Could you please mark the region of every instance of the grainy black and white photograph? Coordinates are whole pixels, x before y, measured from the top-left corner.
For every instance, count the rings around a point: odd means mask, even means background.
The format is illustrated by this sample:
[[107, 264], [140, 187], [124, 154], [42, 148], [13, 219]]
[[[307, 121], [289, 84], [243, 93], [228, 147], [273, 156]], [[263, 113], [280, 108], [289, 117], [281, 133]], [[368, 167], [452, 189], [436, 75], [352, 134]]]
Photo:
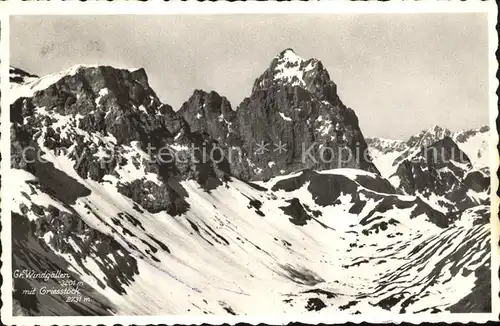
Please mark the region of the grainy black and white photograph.
[[11, 15], [9, 23], [10, 170], [1, 177], [11, 199], [12, 316], [258, 316], [415, 315], [492, 314], [492, 221], [492, 176], [498, 168], [497, 134], [491, 109], [490, 24], [487, 13], [371, 13], [184, 15]]

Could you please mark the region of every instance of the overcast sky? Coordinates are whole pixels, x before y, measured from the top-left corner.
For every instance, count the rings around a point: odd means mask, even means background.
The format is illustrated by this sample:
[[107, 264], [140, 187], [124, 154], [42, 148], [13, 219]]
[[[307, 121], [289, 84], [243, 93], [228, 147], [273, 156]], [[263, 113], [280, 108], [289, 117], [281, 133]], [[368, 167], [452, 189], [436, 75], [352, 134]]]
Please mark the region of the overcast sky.
[[400, 139], [405, 139], [421, 130], [436, 124], [455, 130], [477, 127], [488, 123], [488, 28], [486, 14], [399, 14], [395, 15], [367, 14], [362, 15], [326, 14], [320, 15], [147, 16], [41, 16], [11, 17], [11, 64], [35, 74], [41, 75], [61, 70], [76, 64], [105, 64], [128, 68], [144, 67], [148, 73], [150, 83], [162, 100], [177, 109], [192, 93], [194, 89], [214, 90], [227, 97], [235, 108], [250, 92], [254, 81], [268, 66], [273, 57], [285, 48], [293, 48], [298, 55], [307, 58], [315, 57], [322, 61], [336, 84], [342, 101], [357, 112], [364, 135]]

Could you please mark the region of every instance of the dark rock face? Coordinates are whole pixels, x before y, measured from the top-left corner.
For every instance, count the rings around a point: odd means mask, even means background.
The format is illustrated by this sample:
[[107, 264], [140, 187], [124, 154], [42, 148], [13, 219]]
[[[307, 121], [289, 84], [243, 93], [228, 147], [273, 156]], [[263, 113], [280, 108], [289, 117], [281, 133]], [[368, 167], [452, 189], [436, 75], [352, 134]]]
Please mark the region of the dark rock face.
[[[296, 56], [294, 52], [288, 49], [279, 54], [271, 63], [270, 67], [255, 81], [251, 95], [240, 104], [236, 111], [232, 111], [226, 99], [213, 92], [209, 93], [198, 91], [181, 107], [180, 112], [188, 122], [192, 130], [199, 130], [207, 133], [223, 147], [226, 154], [231, 157], [231, 173], [241, 179], [264, 179], [277, 175], [307, 168], [316, 169], [330, 169], [343, 167], [358, 168], [369, 171], [378, 172], [365, 153], [367, 149], [366, 143], [360, 130], [356, 114], [341, 102], [336, 91], [336, 86], [331, 80], [321, 62], [315, 59], [304, 60]], [[280, 150], [279, 145], [285, 146]]]
[[[185, 193], [178, 181], [184, 179], [194, 179], [208, 190], [219, 185], [229, 176], [229, 165], [223, 156], [219, 155], [216, 160], [204, 159], [204, 152], [210, 152], [218, 145], [203, 129], [192, 131], [187, 122], [168, 105], [162, 104], [148, 84], [148, 80], [143, 68], [132, 72], [103, 66], [99, 67], [80, 67], [65, 75], [61, 75], [61, 79], [47, 87], [34, 93], [32, 97], [18, 99], [11, 105], [12, 137], [12, 166], [30, 171], [41, 177], [36, 171], [43, 171], [44, 166], [35, 158], [38, 154], [52, 151], [56, 155], [65, 155], [75, 163], [73, 167], [81, 178], [102, 182], [106, 175], [120, 178], [120, 174], [133, 168], [144, 174], [151, 172], [160, 175], [159, 185], [140, 177], [133, 182], [121, 182], [118, 188], [121, 193], [139, 202], [150, 212], [165, 210], [173, 214], [182, 213], [189, 206], [184, 202]], [[131, 155], [138, 150], [142, 150], [146, 156]], [[148, 195], [156, 200], [145, 200]]]
[[286, 215], [290, 216], [289, 220], [294, 224], [300, 226], [306, 225], [308, 220], [312, 219], [312, 218], [306, 211], [297, 198], [293, 198], [293, 199], [286, 201], [290, 204], [288, 206], [280, 207], [280, 208]]
[[9, 67], [9, 76], [10, 82], [17, 83], [21, 83], [25, 82], [28, 78], [38, 78], [38, 76], [29, 73], [21, 69], [14, 67]]
[[307, 189], [312, 195], [315, 201], [318, 205], [325, 206], [335, 204], [339, 196], [344, 195], [351, 195], [353, 203], [359, 199], [359, 195], [364, 190], [359, 186], [378, 193], [395, 194], [395, 190], [388, 181], [375, 175], [373, 178], [361, 175], [356, 177], [354, 180], [342, 175], [328, 174], [321, 174], [311, 170], [304, 170], [301, 174], [295, 177], [278, 181], [271, 189], [273, 191], [283, 190], [288, 192], [293, 191], [298, 189], [309, 182]]
[[235, 113], [232, 109], [230, 103], [225, 97], [221, 97], [218, 93], [214, 92], [207, 93], [201, 90], [196, 90], [186, 103], [184, 103], [179, 111], [182, 116], [187, 122], [193, 132], [207, 133], [212, 136], [213, 139], [226, 143], [229, 135], [230, 123], [234, 119]]
[[325, 303], [320, 299], [318, 298], [309, 298], [307, 304], [305, 308], [309, 311], [318, 311], [326, 307]]
[[490, 128], [489, 126], [482, 126], [481, 128], [477, 129], [473, 129], [465, 130], [456, 135], [456, 141], [460, 142], [464, 142], [471, 137], [479, 133], [484, 133], [489, 132]]
[[155, 183], [150, 181], [134, 180], [133, 182], [126, 184], [119, 184], [117, 189], [119, 193], [131, 199], [152, 213], [156, 213], [164, 211], [171, 215], [178, 215], [188, 210], [189, 206], [184, 199], [183, 195], [178, 193], [171, 187], [160, 186]]
[[438, 167], [442, 167], [447, 165], [449, 161], [453, 160], [462, 164], [466, 164], [468, 168], [471, 167], [470, 161], [466, 155], [466, 154], [462, 152], [456, 143], [449, 137], [445, 135], [445, 137], [434, 143], [430, 146], [426, 147], [424, 152], [425, 158], [428, 162], [431, 162]]
[[483, 173], [479, 171], [471, 171], [473, 172], [469, 172], [463, 180], [464, 184], [468, 187], [477, 192], [487, 191], [490, 187], [490, 178], [486, 175]]
[[[160, 102], [151, 88], [140, 74], [105, 66], [97, 67], [80, 68], [72, 75], [68, 75], [45, 89], [39, 91], [31, 98], [27, 99], [26, 106], [32, 109], [45, 107], [50, 113], [73, 117], [74, 126], [88, 132], [101, 132], [105, 134], [112, 134], [117, 140], [118, 145], [141, 139], [157, 130], [163, 130], [165, 140], [181, 130], [182, 126], [180, 122], [169, 127], [165, 123], [165, 119], [171, 109]], [[25, 99], [21, 98], [14, 103], [14, 110], [16, 110]], [[78, 113], [83, 117], [77, 121], [75, 117]], [[29, 114], [22, 115], [29, 118]]]
[[408, 194], [419, 194], [427, 198], [433, 194], [441, 196], [451, 202], [451, 204], [444, 201], [440, 204], [454, 210], [459, 210], [468, 208], [482, 203], [474, 202], [467, 193], [470, 188], [477, 192], [486, 191], [489, 187], [489, 179], [479, 171], [468, 173], [472, 168], [469, 158], [461, 151], [453, 140], [447, 136], [427, 147], [422, 147], [419, 155], [403, 160], [394, 174], [400, 179], [399, 190]]
[[[321, 174], [310, 170], [306, 170], [297, 176], [278, 181], [270, 190], [275, 191], [283, 190], [289, 192], [296, 190], [307, 184], [307, 189], [311, 194], [316, 204], [322, 206], [336, 205], [341, 203], [340, 196], [347, 196], [348, 201], [344, 198], [343, 203], [350, 205], [349, 213], [358, 214], [363, 210], [369, 199], [378, 201], [377, 205], [359, 223], [364, 226], [382, 218], [381, 214], [393, 209], [413, 209], [409, 218], [415, 218], [423, 214], [428, 221], [441, 228], [448, 227], [453, 218], [434, 209], [417, 196], [414, 200], [403, 200], [396, 195], [396, 191], [387, 180], [378, 176], [358, 175], [354, 178], [333, 174]], [[288, 201], [289, 206], [279, 207], [290, 217], [290, 221], [297, 225], [304, 225], [313, 218], [301, 205], [298, 199]], [[398, 223], [398, 221], [389, 220], [381, 223]], [[365, 230], [365, 235], [370, 234], [370, 230]]]

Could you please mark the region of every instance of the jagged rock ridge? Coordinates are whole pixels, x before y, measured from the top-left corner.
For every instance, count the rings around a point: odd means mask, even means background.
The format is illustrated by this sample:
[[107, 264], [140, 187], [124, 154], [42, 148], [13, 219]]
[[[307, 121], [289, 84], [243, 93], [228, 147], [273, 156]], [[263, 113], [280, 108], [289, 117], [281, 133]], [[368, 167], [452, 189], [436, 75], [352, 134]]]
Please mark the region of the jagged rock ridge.
[[[32, 97], [21, 97], [15, 100], [11, 106], [12, 138], [11, 146], [13, 167], [28, 170], [36, 176], [47, 179], [46, 175], [56, 175], [56, 168], [35, 160], [25, 160], [23, 148], [31, 147], [28, 155], [52, 150], [60, 154], [67, 154], [69, 159], [74, 161], [73, 168], [80, 177], [98, 181], [111, 176], [119, 191], [152, 212], [167, 210], [172, 214], [183, 211], [186, 205], [183, 192], [175, 180], [194, 179], [208, 189], [225, 179], [229, 172], [226, 161], [202, 160], [202, 152], [188, 150], [190, 145], [210, 149], [214, 142], [201, 133], [191, 132], [186, 122], [169, 106], [161, 103], [149, 85], [144, 69], [134, 71], [120, 70], [110, 67], [79, 67], [71, 70], [45, 89], [35, 91]], [[130, 174], [140, 176], [134, 179]], [[159, 177], [149, 177], [153, 173]]]

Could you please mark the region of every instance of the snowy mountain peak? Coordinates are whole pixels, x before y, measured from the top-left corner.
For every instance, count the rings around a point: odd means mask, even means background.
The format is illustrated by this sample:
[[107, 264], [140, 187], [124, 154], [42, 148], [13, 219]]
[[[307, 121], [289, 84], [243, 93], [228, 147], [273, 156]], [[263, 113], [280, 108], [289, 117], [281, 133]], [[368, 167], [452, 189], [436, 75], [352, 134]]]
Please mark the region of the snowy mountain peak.
[[312, 77], [310, 72], [318, 67], [318, 59], [312, 59], [306, 60], [299, 56], [291, 49], [287, 49], [282, 51], [273, 62], [271, 66], [273, 68], [274, 76], [274, 80], [279, 82], [288, 83], [294, 86], [300, 86], [305, 87], [307, 86], [308, 78]]
[[380, 151], [393, 151], [395, 150], [404, 148], [405, 144], [405, 142], [401, 140], [390, 139], [382, 138], [370, 137], [365, 139], [368, 145], [372, 148], [374, 148]]
[[279, 53], [276, 57], [279, 61], [285, 61], [293, 63], [300, 63], [304, 61], [304, 60], [302, 57], [298, 56], [296, 52], [292, 49], [291, 48], [287, 48]]
[[255, 81], [254, 85], [253, 92], [271, 87], [293, 87], [297, 86], [317, 95], [320, 95], [326, 99], [330, 98], [336, 100], [336, 85], [331, 81], [328, 73], [321, 62], [315, 58], [305, 59], [300, 57], [293, 49], [289, 48], [282, 51], [272, 60], [268, 69]]
[[408, 146], [412, 147], [415, 146], [427, 146], [447, 136], [449, 137], [452, 136], [452, 132], [445, 128], [435, 125], [422, 131], [415, 135], [409, 138], [407, 142]]
[[441, 127], [442, 126], [437, 125], [433, 125], [433, 126], [423, 132], [437, 136], [443, 136], [450, 135], [451, 133], [451, 131], [449, 129]]

